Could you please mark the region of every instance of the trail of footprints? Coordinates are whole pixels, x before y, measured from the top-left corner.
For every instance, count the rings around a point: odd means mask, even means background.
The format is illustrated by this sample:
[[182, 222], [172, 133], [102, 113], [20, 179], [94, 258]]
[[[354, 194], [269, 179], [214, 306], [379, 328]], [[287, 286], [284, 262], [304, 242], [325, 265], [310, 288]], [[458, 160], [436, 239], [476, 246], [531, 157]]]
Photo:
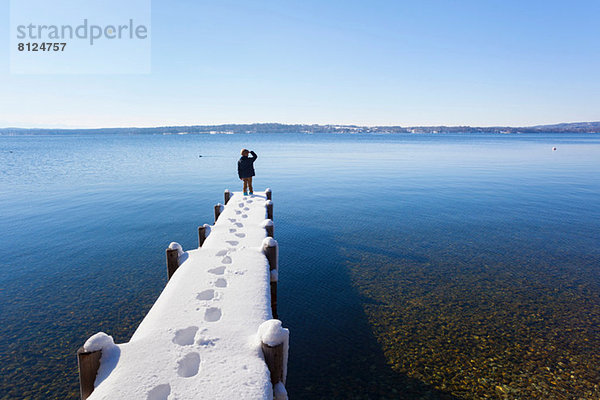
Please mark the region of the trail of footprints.
[[[195, 326], [176, 330], [172, 342], [183, 347], [196, 345], [201, 347], [214, 346], [219, 339], [205, 336], [206, 328], [199, 333], [199, 327]], [[211, 323], [219, 321], [222, 317], [222, 312], [220, 308], [211, 303], [220, 299], [220, 293], [213, 289], [206, 289], [196, 294], [196, 299], [204, 303], [204, 321]], [[176, 367], [178, 376], [185, 378], [196, 376], [200, 369], [201, 358], [199, 352], [192, 351], [187, 353], [177, 361]], [[236, 240], [229, 240], [225, 242], [232, 247], [218, 251], [215, 256], [222, 257], [220, 261], [222, 265], [209, 269], [208, 273], [218, 276], [224, 275], [228, 265], [232, 264], [232, 259], [229, 254], [236, 251], [240, 242]], [[171, 392], [171, 388], [168, 383], [158, 385], [150, 390], [147, 394], [147, 400], [167, 400]], [[238, 238], [244, 238], [246, 234], [237, 230], [244, 227], [243, 223], [239, 222], [234, 218], [227, 218], [235, 228], [230, 228], [229, 233], [234, 235]], [[226, 288], [229, 282], [223, 277], [217, 277], [212, 284], [217, 288]], [[241, 201], [238, 206], [241, 210], [235, 210], [235, 214], [245, 218], [249, 217], [244, 212], [250, 209]], [[244, 197], [244, 201], [251, 204], [253, 201]], [[244, 274], [238, 271], [233, 274]]]

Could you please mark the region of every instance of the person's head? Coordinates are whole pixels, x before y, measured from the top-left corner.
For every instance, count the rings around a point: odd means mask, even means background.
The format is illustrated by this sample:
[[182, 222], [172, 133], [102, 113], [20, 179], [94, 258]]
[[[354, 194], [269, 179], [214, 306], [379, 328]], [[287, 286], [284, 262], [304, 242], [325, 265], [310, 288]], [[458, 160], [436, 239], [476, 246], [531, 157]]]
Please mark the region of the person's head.
[[247, 157], [249, 154], [249, 150], [245, 149], [242, 149], [241, 151], [241, 155], [245, 157]]

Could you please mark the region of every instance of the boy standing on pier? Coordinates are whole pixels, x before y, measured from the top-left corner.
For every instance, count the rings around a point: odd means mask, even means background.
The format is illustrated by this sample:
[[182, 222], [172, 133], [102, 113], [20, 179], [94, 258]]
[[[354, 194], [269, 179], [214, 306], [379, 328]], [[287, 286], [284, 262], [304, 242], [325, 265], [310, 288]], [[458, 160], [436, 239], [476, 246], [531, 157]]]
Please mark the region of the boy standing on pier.
[[[257, 155], [254, 151], [250, 151], [246, 149], [241, 149], [241, 157], [238, 162], [238, 174], [239, 178], [243, 181], [243, 195], [253, 194], [252, 177], [255, 176], [254, 163], [257, 159]], [[252, 154], [252, 158], [248, 157], [249, 152]]]

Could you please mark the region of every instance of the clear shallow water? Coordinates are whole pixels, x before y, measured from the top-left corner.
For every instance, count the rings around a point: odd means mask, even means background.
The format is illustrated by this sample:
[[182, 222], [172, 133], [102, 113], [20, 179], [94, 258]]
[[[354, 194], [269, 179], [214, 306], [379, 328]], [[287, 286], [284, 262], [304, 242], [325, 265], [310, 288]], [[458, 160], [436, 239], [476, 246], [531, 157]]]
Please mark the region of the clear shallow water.
[[196, 226], [212, 222], [212, 205], [222, 200], [223, 188], [238, 189], [234, 163], [240, 148], [249, 147], [258, 152], [256, 188], [272, 187], [275, 205], [275, 235], [281, 246], [280, 316], [292, 334], [288, 389], [295, 398], [482, 398], [487, 397], [600, 398], [597, 387], [600, 377], [600, 135], [378, 135], [257, 135], [127, 136], [90, 135], [0, 137], [0, 249], [5, 255], [0, 262], [0, 398], [77, 398], [76, 350], [90, 334], [102, 330], [126, 342], [167, 281], [163, 249], [173, 240], [188, 248], [197, 246]]

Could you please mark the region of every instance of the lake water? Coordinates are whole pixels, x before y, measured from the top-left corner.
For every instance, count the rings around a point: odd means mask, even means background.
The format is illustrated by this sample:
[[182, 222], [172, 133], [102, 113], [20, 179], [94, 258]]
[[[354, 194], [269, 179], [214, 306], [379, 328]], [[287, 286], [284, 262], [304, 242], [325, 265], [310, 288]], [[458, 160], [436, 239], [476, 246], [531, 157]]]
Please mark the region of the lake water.
[[224, 188], [239, 190], [235, 164], [241, 147], [257, 151], [255, 189], [273, 188], [275, 235], [280, 244], [279, 315], [291, 332], [291, 352], [287, 387], [292, 399], [361, 399], [600, 398], [600, 135], [314, 135], [294, 134], [129, 136], [125, 135], [0, 136], [0, 268], [0, 398], [78, 399], [76, 349], [93, 333], [104, 330], [120, 342], [127, 341], [166, 283], [165, 248], [173, 240], [190, 249], [197, 246], [197, 225], [213, 222], [213, 205], [221, 201]]

